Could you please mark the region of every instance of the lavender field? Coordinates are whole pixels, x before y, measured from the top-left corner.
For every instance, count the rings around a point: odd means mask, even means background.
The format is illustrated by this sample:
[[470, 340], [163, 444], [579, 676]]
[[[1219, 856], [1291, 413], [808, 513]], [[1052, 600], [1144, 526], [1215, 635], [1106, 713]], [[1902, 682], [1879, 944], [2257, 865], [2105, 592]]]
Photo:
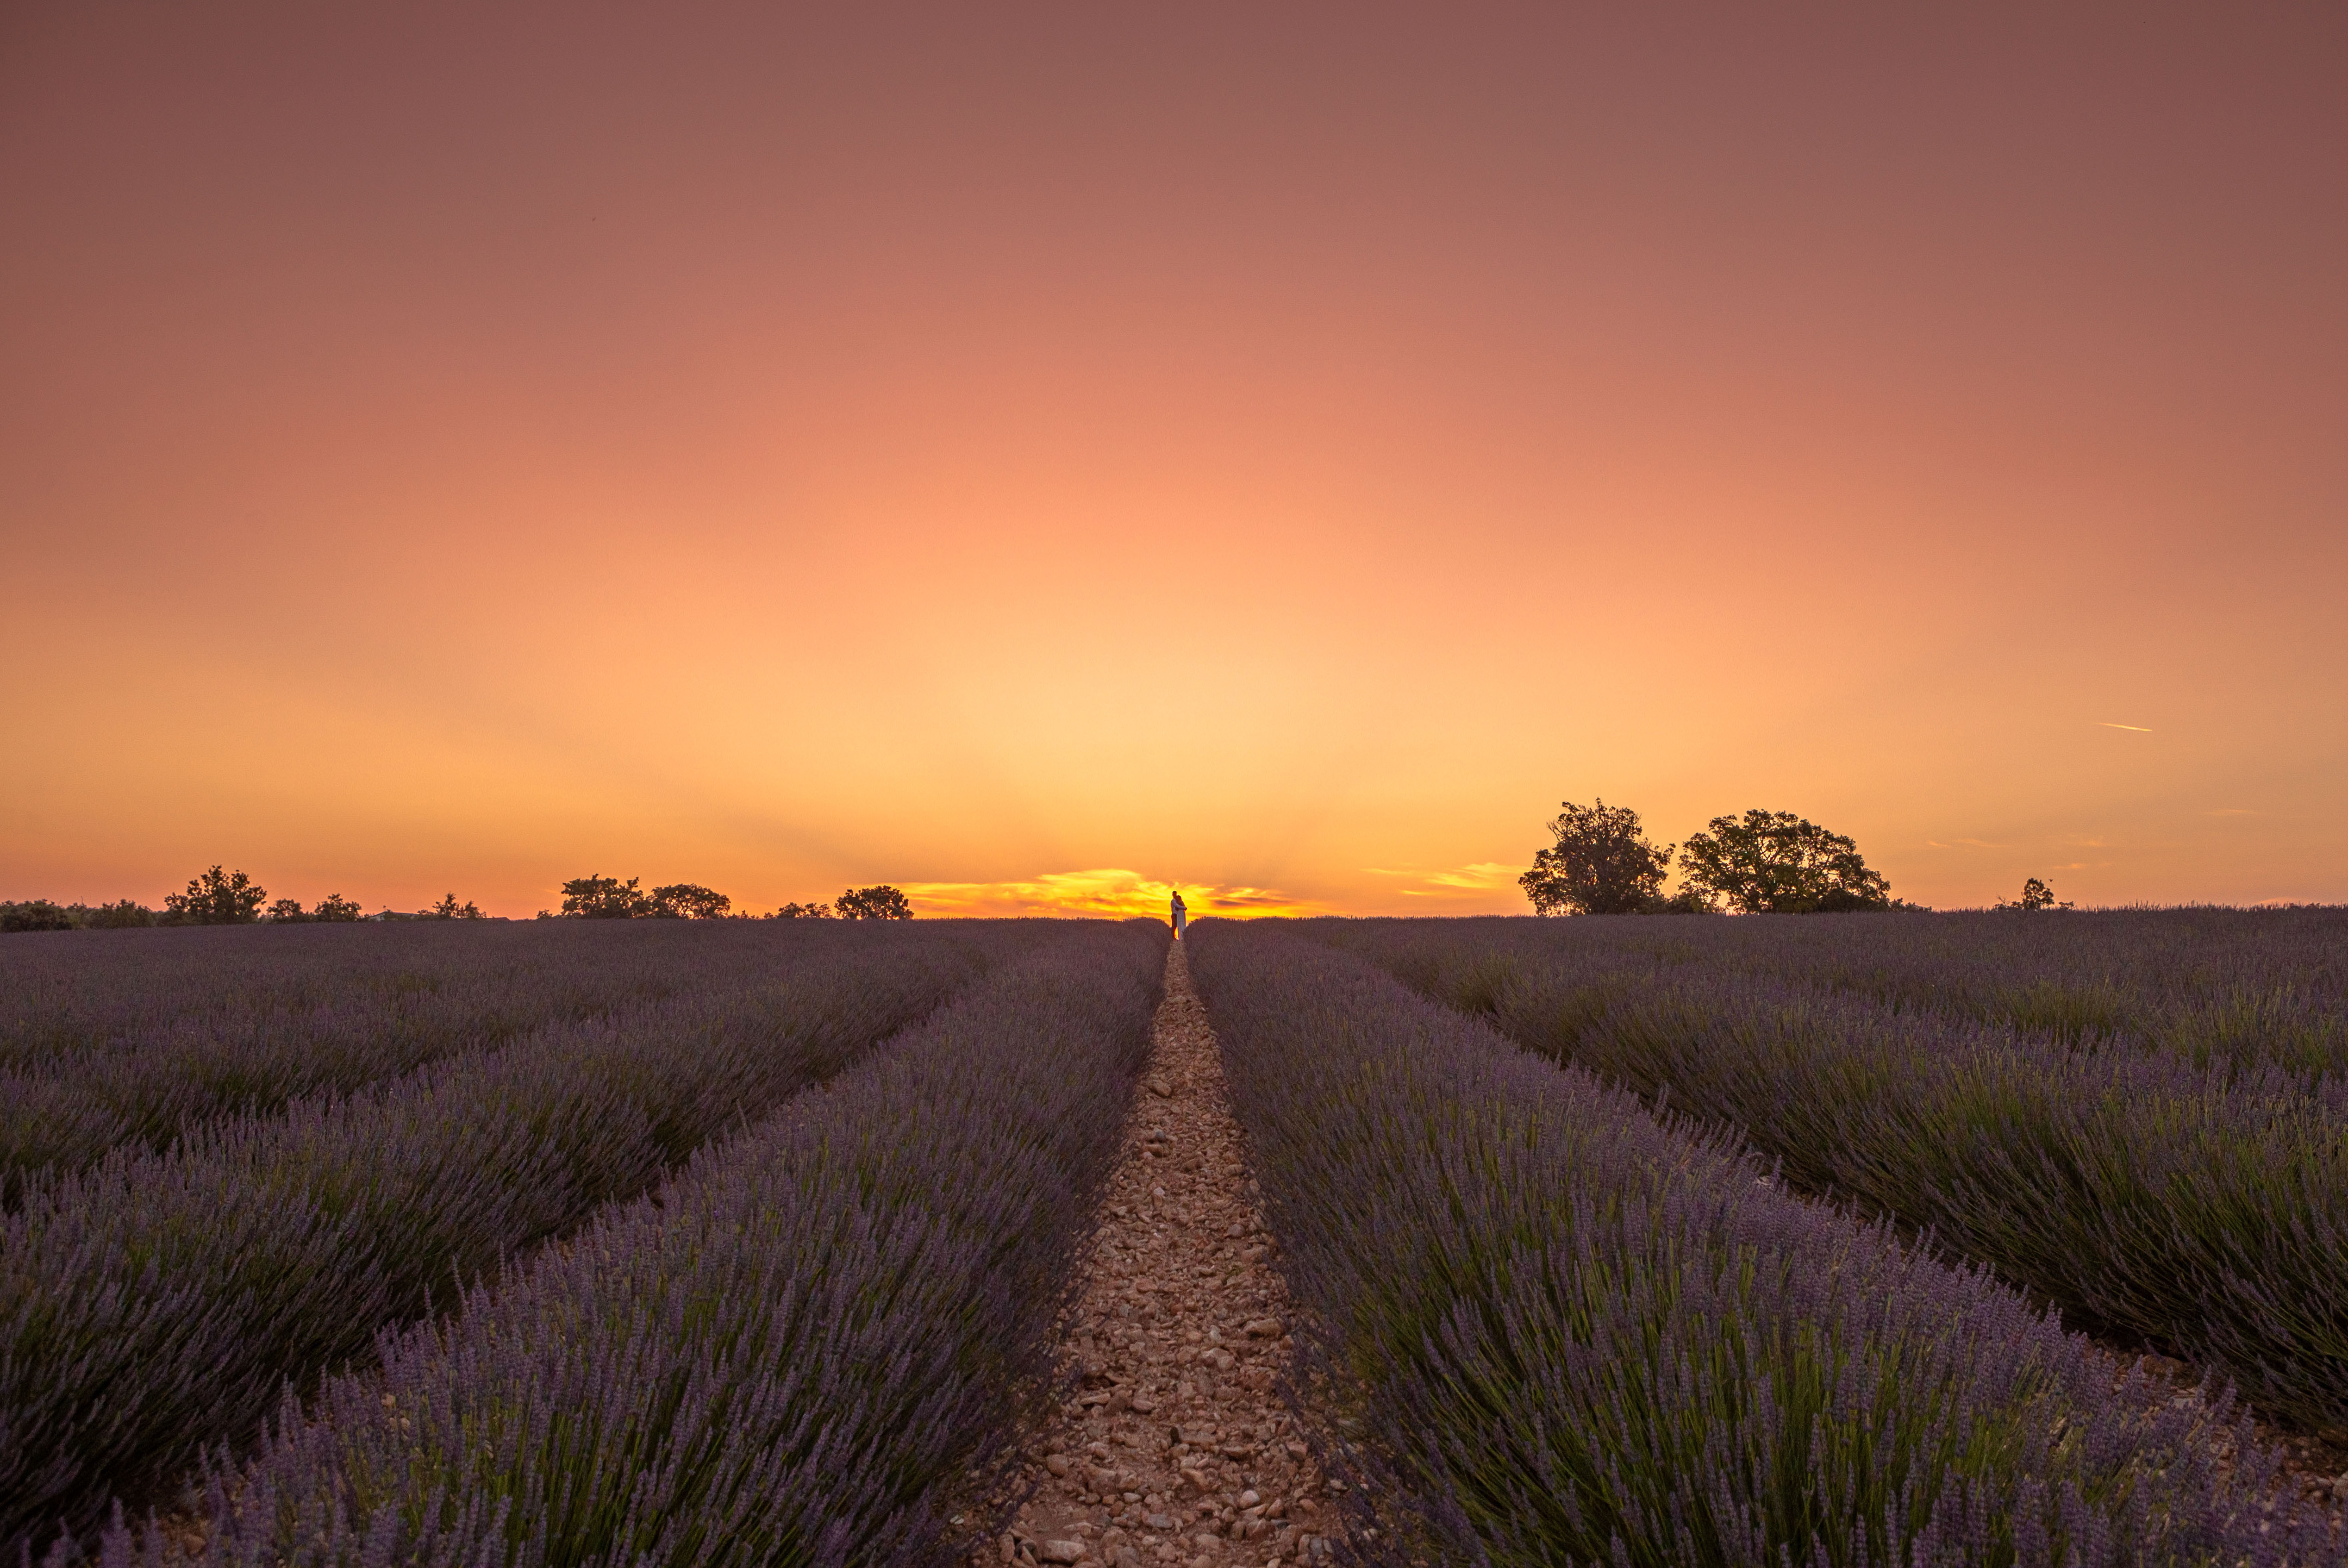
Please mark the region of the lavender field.
[[[2288, 1564], [2348, 1561], [2334, 1511], [2293, 1473], [2277, 1437], [2348, 1429], [2348, 1094], [2337, 1058], [2348, 926], [2328, 911], [2134, 914], [1200, 923], [1184, 945], [1247, 1151], [1213, 1179], [1248, 1185], [1299, 1315], [1283, 1397], [1348, 1525], [1263, 1530], [1267, 1497], [1224, 1507], [1228, 1535], [1070, 1537], [1049, 1562], [1256, 1568], [1247, 1542], [1311, 1541], [1313, 1564]], [[1071, 1411], [1146, 1411], [1138, 1387], [1074, 1394], [1061, 1319], [1081, 1291], [1114, 1167], [1172, 1152], [1128, 1132], [1134, 1108], [1173, 1091], [1150, 1064], [1169, 940], [1154, 922], [652, 922], [71, 933], [0, 944], [0, 1546], [21, 1561], [166, 1564], [953, 1564], [1004, 1561], [986, 1526], [1019, 1504], [1020, 1448]], [[1150, 1227], [1192, 1222], [1160, 1186], [1116, 1266], [1147, 1272]], [[1195, 1466], [1196, 1418], [1118, 1430]], [[2134, 1366], [2141, 1349], [2182, 1358], [2199, 1387]], [[1134, 1532], [1179, 1499], [1134, 1498]], [[1050, 1474], [1109, 1475], [1109, 1450]]]
[[[269, 1439], [272, 1456], [301, 1430], [300, 1401], [337, 1398], [335, 1377], [379, 1379], [415, 1362], [423, 1340], [554, 1284], [551, 1270], [654, 1241], [628, 1231], [628, 1214], [678, 1215], [725, 1171], [764, 1171], [754, 1151], [811, 1137], [804, 1099], [897, 1036], [889, 1061], [935, 1056], [970, 1072], [974, 1053], [1025, 1047], [1053, 1027], [1115, 1070], [1115, 1040], [1141, 1034], [1164, 944], [1139, 929], [1047, 922], [844, 925], [654, 923], [479, 930], [372, 929], [100, 934], [14, 944], [0, 953], [26, 1081], [75, 1087], [110, 1109], [144, 1083], [170, 1115], [20, 1167], [0, 1229], [0, 1533], [11, 1556], [91, 1545], [115, 1507], [173, 1509], [202, 1463], [249, 1452], [282, 1404], [297, 1413]], [[930, 1181], [853, 1148], [855, 1136], [912, 1136], [918, 1104], [858, 1123], [845, 1089], [821, 1098], [829, 1130], [819, 1140], [881, 1189], [845, 1193], [832, 1175], [806, 1222], [846, 1226], [842, 1244], [948, 1249], [946, 1221], [897, 1214]], [[951, 1306], [909, 1300], [905, 1313], [942, 1313], [966, 1330], [1019, 1272], [1002, 1257], [973, 1258], [965, 1225], [955, 1257], [986, 1274]], [[1025, 1140], [980, 1118], [996, 1159], [1033, 1162]], [[171, 1098], [177, 1075], [148, 1056], [204, 1079], [206, 1100]], [[947, 1158], [942, 1140], [909, 1144], [906, 1158]], [[373, 1505], [332, 1493], [365, 1531]]]
[[[2285, 1429], [2337, 1441], [2348, 1428], [2348, 1090], [2338, 1053], [2348, 923], [2336, 910], [2013, 916], [1301, 922], [1282, 931], [1201, 932], [1200, 973], [1236, 1068], [1262, 1085], [1268, 1181], [1285, 1142], [1303, 1166], [1281, 1202], [1330, 1324], [1330, 1353], [1365, 1377], [1396, 1424], [1379, 1446], [1437, 1535], [1505, 1561], [1743, 1562], [1832, 1539], [1829, 1562], [2342, 1561], [2323, 1528], [2285, 1549], [2281, 1520], [2242, 1489], [2260, 1446], [2220, 1478], [2165, 1389], [2109, 1383], [2134, 1350], [2167, 1351], [2204, 1374], [2212, 1423], [2232, 1390]], [[1307, 1139], [1282, 1124], [1308, 1104], [1323, 1130]], [[1361, 1135], [1329, 1137], [1334, 1099]], [[1297, 1086], [1303, 1071], [1337, 1079], [1317, 1096]], [[2048, 1429], [2085, 1441], [2034, 1451]], [[2100, 1453], [2105, 1477], [2063, 1468]], [[1363, 1268], [1400, 1250], [1409, 1266]]]

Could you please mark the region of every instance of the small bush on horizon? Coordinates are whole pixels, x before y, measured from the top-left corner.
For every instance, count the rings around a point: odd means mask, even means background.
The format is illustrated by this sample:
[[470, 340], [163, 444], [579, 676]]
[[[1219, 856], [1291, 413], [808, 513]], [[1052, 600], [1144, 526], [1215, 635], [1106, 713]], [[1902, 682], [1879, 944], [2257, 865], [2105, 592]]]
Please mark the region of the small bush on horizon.
[[281, 898], [270, 905], [265, 918], [272, 923], [355, 923], [366, 919], [360, 904], [337, 893], [329, 895], [306, 913], [298, 901], [291, 898]]
[[1992, 908], [2001, 911], [2027, 913], [2051, 909], [2068, 910], [2074, 907], [2070, 902], [2057, 902], [2051, 887], [2040, 878], [2033, 876], [2025, 879], [2022, 891], [2016, 900], [2011, 903], [1998, 903]]
[[73, 930], [76, 923], [70, 911], [48, 900], [36, 899], [0, 904], [0, 933]]

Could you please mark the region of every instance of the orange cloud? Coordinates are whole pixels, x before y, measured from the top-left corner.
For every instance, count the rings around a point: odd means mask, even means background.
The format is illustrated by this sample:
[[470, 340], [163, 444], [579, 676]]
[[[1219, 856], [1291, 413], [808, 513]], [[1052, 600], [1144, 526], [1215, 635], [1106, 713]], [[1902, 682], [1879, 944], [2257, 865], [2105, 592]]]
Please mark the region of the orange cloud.
[[1033, 880], [983, 882], [907, 882], [900, 885], [922, 913], [935, 916], [1014, 916], [1166, 917], [1178, 885], [1191, 913], [1241, 917], [1324, 913], [1326, 907], [1269, 889], [1166, 882], [1117, 867], [1041, 874]]

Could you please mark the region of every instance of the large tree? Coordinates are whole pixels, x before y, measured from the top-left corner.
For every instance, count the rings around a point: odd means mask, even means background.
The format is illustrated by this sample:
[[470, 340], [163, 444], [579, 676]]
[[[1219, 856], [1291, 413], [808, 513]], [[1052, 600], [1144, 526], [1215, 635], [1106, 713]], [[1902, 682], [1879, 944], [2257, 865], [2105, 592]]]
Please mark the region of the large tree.
[[838, 918], [854, 920], [907, 920], [914, 916], [907, 896], [891, 885], [880, 884], [866, 888], [846, 890], [834, 903]]
[[1715, 817], [1704, 831], [1692, 835], [1681, 851], [1681, 866], [1687, 884], [1742, 913], [1822, 913], [1890, 908], [1891, 903], [1887, 880], [1866, 865], [1852, 838], [1832, 832], [1790, 812], [1748, 810], [1742, 817]]
[[199, 876], [191, 879], [183, 893], [166, 895], [165, 905], [171, 918], [179, 923], [201, 924], [253, 923], [259, 919], [267, 897], [265, 890], [253, 882], [242, 870], [226, 874], [218, 863]]
[[1563, 801], [1561, 814], [1548, 825], [1557, 842], [1535, 854], [1533, 867], [1519, 879], [1538, 913], [1631, 913], [1651, 907], [1658, 901], [1661, 884], [1669, 867], [1673, 846], [1649, 844], [1634, 809], [1604, 807], [1601, 798], [1589, 808]]

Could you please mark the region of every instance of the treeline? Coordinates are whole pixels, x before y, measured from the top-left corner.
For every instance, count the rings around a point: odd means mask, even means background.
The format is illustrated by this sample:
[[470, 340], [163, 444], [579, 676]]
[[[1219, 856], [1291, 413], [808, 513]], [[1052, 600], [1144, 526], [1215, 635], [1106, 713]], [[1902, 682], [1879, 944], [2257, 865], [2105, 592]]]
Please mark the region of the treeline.
[[914, 916], [910, 902], [901, 890], [887, 884], [845, 890], [833, 903], [788, 902], [768, 915], [734, 911], [729, 896], [697, 884], [679, 883], [642, 890], [636, 878], [625, 881], [597, 875], [565, 882], [560, 913], [541, 911], [538, 918], [631, 919], [637, 918], [907, 920]]
[[[129, 899], [98, 905], [36, 900], [0, 903], [0, 933], [158, 926], [489, 919], [473, 900], [459, 901], [452, 892], [428, 909], [407, 913], [386, 909], [368, 916], [357, 902], [334, 892], [307, 910], [294, 898], [269, 900], [267, 891], [241, 870], [231, 872], [217, 864], [191, 880], [182, 892], [167, 896], [159, 911]], [[799, 919], [908, 920], [914, 914], [904, 892], [888, 883], [845, 890], [832, 903], [793, 902], [767, 914], [735, 911], [730, 897], [698, 884], [676, 883], [644, 890], [637, 880], [591, 875], [564, 882], [560, 912], [540, 910], [539, 919]]]
[[459, 902], [452, 892], [427, 910], [410, 913], [384, 910], [369, 917], [357, 902], [334, 892], [308, 909], [291, 897], [269, 902], [267, 892], [242, 871], [226, 872], [218, 864], [191, 880], [183, 892], [167, 895], [160, 911], [129, 899], [96, 905], [40, 900], [0, 903], [0, 932], [51, 931], [159, 926], [469, 919], [488, 918], [473, 901]]
[[[1548, 825], [1556, 843], [1536, 853], [1533, 866], [1519, 879], [1538, 913], [1824, 913], [1919, 907], [1893, 898], [1887, 880], [1867, 865], [1854, 841], [1788, 812], [1751, 809], [1739, 817], [1717, 816], [1682, 846], [1648, 842], [1636, 810], [1605, 807], [1601, 798], [1589, 808], [1563, 801], [1561, 814]], [[1676, 847], [1679, 853], [1682, 886], [1667, 898], [1661, 891]]]
[[[1536, 853], [1533, 866], [1518, 879], [1539, 914], [1704, 913], [1803, 913], [1923, 909], [1892, 895], [1887, 880], [1867, 865], [1855, 841], [1790, 812], [1757, 809], [1714, 818], [1682, 846], [1648, 842], [1636, 810], [1606, 807], [1601, 799], [1589, 808], [1563, 801], [1561, 814], [1548, 825], [1556, 843]], [[2069, 910], [2042, 878], [2029, 877], [2015, 901], [1994, 905], [2000, 911]], [[1661, 891], [1677, 849], [1682, 885], [1668, 897]]]

